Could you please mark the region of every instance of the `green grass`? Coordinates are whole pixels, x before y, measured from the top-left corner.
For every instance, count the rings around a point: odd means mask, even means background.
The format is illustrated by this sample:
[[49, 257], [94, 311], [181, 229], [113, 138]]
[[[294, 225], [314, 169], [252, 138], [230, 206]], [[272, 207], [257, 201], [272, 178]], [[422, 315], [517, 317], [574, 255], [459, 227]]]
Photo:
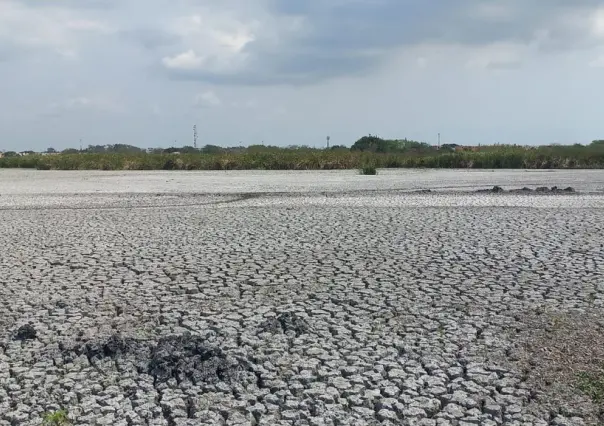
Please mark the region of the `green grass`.
[[377, 170], [375, 166], [371, 165], [364, 165], [360, 170], [360, 174], [365, 175], [377, 175]]
[[376, 168], [425, 168], [522, 169], [597, 169], [604, 168], [604, 146], [553, 146], [530, 148], [515, 146], [482, 146], [479, 151], [439, 151], [392, 153], [376, 153], [345, 150], [326, 150], [312, 149], [302, 150], [280, 149], [254, 150], [250, 149], [239, 152], [171, 154], [123, 153], [84, 153], [51, 155], [47, 156], [35, 155], [0, 158], [0, 168], [24, 168], [46, 170], [254, 170], [301, 170], [362, 169], [369, 164]]
[[597, 404], [604, 404], [604, 371], [598, 371], [596, 372], [581, 372], [577, 374], [577, 388]]
[[43, 419], [43, 426], [66, 426], [71, 424], [68, 418], [68, 412], [65, 410], [58, 410], [53, 412], [44, 414]]

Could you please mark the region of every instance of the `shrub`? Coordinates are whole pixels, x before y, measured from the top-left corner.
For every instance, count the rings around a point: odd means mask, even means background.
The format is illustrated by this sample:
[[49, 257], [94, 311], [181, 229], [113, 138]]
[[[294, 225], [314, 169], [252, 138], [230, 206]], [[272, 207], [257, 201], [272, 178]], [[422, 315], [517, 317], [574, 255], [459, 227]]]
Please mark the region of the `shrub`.
[[406, 140], [385, 141], [373, 136], [369, 136], [362, 139], [349, 150], [343, 148], [324, 150], [305, 148], [254, 147], [219, 150], [212, 146], [199, 150], [181, 150], [179, 154], [156, 151], [152, 153], [128, 151], [122, 152], [86, 152], [80, 153], [71, 151], [51, 156], [33, 154], [22, 156], [5, 153], [4, 158], [0, 158], [0, 168], [31, 168], [59, 170], [259, 170], [314, 170], [337, 169], [364, 169], [369, 165], [375, 168], [522, 168], [530, 169], [549, 168], [604, 168], [604, 144], [531, 147], [509, 146], [485, 146], [470, 150], [455, 151], [448, 149], [436, 150], [415, 142]]
[[360, 169], [360, 173], [363, 175], [377, 175], [377, 170], [375, 166], [373, 165], [365, 165]]
[[51, 170], [51, 165], [47, 163], [41, 162], [39, 162], [36, 167], [37, 170]]
[[46, 413], [43, 417], [43, 426], [66, 426], [70, 424], [68, 417], [68, 412], [62, 409], [50, 413]]
[[170, 158], [171, 159], [166, 160], [163, 165], [163, 170], [174, 170], [176, 167], [175, 161], [174, 160]]
[[583, 392], [587, 396], [591, 398], [595, 403], [600, 404], [604, 403], [604, 371], [598, 371], [596, 372], [580, 372], [577, 376], [577, 388]]

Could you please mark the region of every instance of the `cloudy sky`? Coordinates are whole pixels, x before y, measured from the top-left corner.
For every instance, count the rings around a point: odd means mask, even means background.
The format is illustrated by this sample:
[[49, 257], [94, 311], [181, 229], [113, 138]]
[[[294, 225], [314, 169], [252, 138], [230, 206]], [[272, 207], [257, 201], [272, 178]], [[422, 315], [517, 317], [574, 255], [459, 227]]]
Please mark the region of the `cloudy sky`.
[[231, 145], [261, 143], [280, 145], [303, 144], [321, 146], [329, 134], [333, 144], [349, 144], [368, 132], [385, 137], [405, 137], [436, 143], [439, 131], [443, 142], [468, 143], [585, 143], [604, 136], [604, 0], [0, 0], [0, 149], [34, 149], [78, 147], [80, 138], [84, 144], [127, 143], [147, 147], [192, 144], [192, 125], [198, 124], [200, 144]]

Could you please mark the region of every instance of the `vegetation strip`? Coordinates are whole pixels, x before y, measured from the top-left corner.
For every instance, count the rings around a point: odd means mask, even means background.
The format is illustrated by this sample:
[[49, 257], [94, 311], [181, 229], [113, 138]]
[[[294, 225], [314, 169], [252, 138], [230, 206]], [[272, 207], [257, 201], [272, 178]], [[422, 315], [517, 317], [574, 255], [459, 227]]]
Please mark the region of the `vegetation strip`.
[[24, 153], [6, 152], [0, 160], [0, 168], [27, 168], [43, 170], [314, 170], [357, 169], [363, 172], [381, 168], [468, 168], [483, 169], [604, 169], [604, 141], [598, 140], [586, 146], [578, 144], [565, 146], [559, 145], [531, 147], [510, 145], [500, 145], [469, 147], [447, 144], [437, 147], [424, 143], [406, 140], [387, 140], [368, 135], [354, 143], [351, 148], [336, 146], [329, 149], [320, 149], [296, 146], [284, 148], [258, 145], [247, 147], [223, 148], [209, 144], [200, 149], [189, 147], [146, 150], [127, 145], [91, 146], [81, 152], [70, 148], [60, 153], [51, 148], [44, 153]]

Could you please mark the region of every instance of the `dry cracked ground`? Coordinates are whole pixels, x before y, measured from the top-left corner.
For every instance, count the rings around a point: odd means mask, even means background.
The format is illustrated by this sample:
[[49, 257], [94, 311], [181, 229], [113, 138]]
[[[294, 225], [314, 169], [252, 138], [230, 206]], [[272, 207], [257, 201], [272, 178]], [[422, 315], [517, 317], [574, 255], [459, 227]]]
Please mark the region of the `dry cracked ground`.
[[[360, 177], [353, 173], [299, 174], [123, 174], [2, 172], [0, 180], [0, 425], [74, 424], [79, 425], [603, 425], [604, 377], [604, 316], [604, 172], [534, 174], [499, 172], [462, 176], [464, 191], [438, 188], [455, 186], [454, 174], [407, 172]], [[497, 184], [507, 189], [544, 185], [573, 186], [577, 191], [474, 192]]]

